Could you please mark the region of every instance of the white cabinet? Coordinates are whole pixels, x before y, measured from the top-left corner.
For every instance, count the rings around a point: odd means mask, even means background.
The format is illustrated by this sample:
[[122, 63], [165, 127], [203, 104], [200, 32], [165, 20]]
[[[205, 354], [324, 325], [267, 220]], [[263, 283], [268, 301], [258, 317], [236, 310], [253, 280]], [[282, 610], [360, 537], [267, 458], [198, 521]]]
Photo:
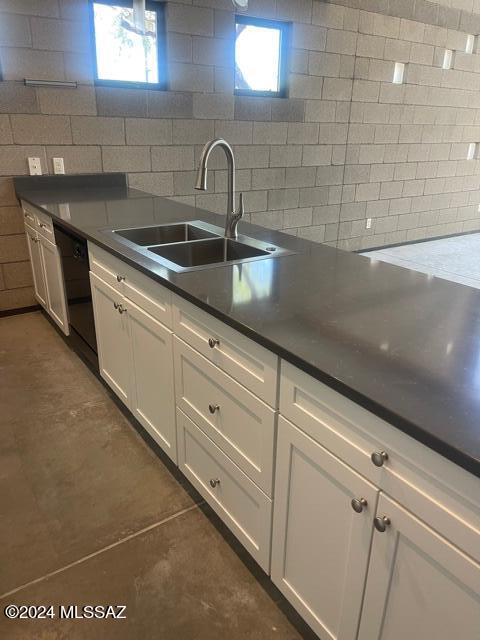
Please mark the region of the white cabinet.
[[177, 460], [175, 416], [175, 400], [173, 358], [173, 334], [157, 320], [145, 312], [131, 301], [126, 300], [131, 343], [132, 377], [131, 410], [139, 421], [173, 461]]
[[45, 278], [40, 249], [39, 240], [36, 231], [35, 231], [27, 225], [25, 225], [25, 229], [28, 248], [31, 263], [33, 280], [35, 296], [39, 303], [45, 308], [47, 308], [47, 295], [45, 282]]
[[24, 212], [25, 228], [27, 242], [32, 268], [35, 296], [38, 301], [49, 314], [65, 335], [69, 335], [69, 326], [62, 265], [60, 255], [55, 243], [53, 224], [51, 218], [45, 214], [22, 202]]
[[68, 319], [66, 305], [62, 265], [60, 255], [56, 245], [40, 235], [38, 237], [39, 241], [40, 251], [44, 268], [47, 297], [47, 310], [52, 318], [67, 336], [69, 331]]
[[374, 486], [281, 416], [279, 420], [272, 548], [272, 580], [323, 640], [355, 640], [357, 632], [367, 570], [372, 529], [372, 519], [375, 512], [378, 491]]
[[[175, 461], [186, 476], [266, 572], [270, 568], [274, 583], [323, 640], [448, 640], [480, 640], [480, 480], [309, 375], [282, 361], [279, 386], [277, 357], [177, 296], [172, 300], [171, 291], [102, 250], [91, 245], [91, 278], [101, 375], [161, 447]], [[55, 261], [43, 250], [52, 244], [43, 239], [37, 256], [33, 240], [29, 244], [32, 257], [51, 278]], [[47, 281], [45, 299], [52, 298]]]
[[[480, 565], [390, 498], [381, 494], [378, 506], [378, 518], [387, 517], [390, 522], [383, 532], [375, 531], [359, 636], [358, 640], [421, 640], [425, 639], [446, 640], [478, 640], [480, 636]], [[480, 549], [480, 535], [477, 543]]]
[[[438, 640], [480, 640], [480, 480], [476, 478], [293, 366], [282, 362], [280, 409], [296, 426], [279, 417], [272, 552], [272, 579], [322, 639], [393, 640], [434, 638]], [[357, 533], [362, 519], [349, 523], [344, 493], [350, 491], [367, 498], [368, 488], [378, 495], [378, 507], [370, 498], [363, 521], [363, 538]], [[349, 517], [358, 518], [352, 509]], [[383, 449], [389, 456], [379, 456]]]
[[107, 383], [161, 447], [175, 462], [177, 457], [176, 436], [172, 333], [158, 321], [122, 295], [91, 271], [90, 276], [94, 310], [100, 373]]
[[91, 273], [90, 277], [92, 293], [100, 373], [104, 379], [124, 403], [129, 407], [131, 396], [131, 358], [130, 329], [127, 315], [124, 311], [126, 305], [123, 297], [101, 279]]

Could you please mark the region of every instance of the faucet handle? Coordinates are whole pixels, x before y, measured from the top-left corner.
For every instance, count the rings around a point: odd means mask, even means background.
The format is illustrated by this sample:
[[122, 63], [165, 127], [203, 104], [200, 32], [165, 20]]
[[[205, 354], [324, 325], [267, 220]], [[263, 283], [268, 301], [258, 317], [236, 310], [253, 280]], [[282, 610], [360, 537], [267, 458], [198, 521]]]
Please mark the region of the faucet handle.
[[243, 217], [244, 213], [245, 213], [244, 200], [244, 195], [242, 191], [239, 195], [239, 209], [237, 213], [237, 215], [239, 218]]

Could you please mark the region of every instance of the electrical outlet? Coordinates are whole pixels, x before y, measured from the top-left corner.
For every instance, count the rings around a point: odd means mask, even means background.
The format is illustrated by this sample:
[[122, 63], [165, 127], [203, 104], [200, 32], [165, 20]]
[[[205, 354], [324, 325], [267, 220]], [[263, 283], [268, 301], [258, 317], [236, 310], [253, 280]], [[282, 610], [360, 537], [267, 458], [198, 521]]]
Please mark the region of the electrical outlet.
[[53, 168], [54, 174], [65, 174], [64, 159], [60, 157], [54, 157], [52, 160], [53, 164]]
[[366, 229], [371, 229], [372, 224], [372, 220], [371, 218], [367, 218], [366, 223]]
[[40, 158], [36, 157], [29, 157], [28, 159], [28, 163], [30, 175], [42, 175], [42, 171], [41, 162]]

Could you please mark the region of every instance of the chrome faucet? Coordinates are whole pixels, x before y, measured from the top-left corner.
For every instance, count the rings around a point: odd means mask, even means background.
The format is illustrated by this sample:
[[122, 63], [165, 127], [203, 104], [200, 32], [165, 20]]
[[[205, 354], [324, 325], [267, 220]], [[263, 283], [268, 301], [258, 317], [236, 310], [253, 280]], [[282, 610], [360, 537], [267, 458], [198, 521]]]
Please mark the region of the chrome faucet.
[[203, 191], [207, 191], [207, 174], [208, 170], [207, 165], [211, 153], [217, 146], [223, 149], [227, 158], [228, 170], [228, 190], [227, 217], [225, 227], [225, 238], [237, 238], [237, 228], [239, 220], [243, 217], [244, 211], [244, 202], [243, 193], [240, 193], [240, 199], [239, 210], [235, 212], [235, 162], [232, 148], [226, 140], [219, 138], [208, 142], [203, 149], [198, 170], [195, 188]]

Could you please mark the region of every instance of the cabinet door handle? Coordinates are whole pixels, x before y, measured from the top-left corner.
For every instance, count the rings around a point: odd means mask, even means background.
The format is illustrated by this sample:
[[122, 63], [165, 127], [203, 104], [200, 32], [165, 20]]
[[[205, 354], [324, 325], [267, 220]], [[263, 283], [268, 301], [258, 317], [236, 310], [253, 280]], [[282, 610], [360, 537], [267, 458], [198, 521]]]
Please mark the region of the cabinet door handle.
[[117, 275], [116, 278], [119, 283], [125, 280], [125, 276]]
[[385, 515], [381, 517], [378, 517], [378, 516], [374, 518], [374, 525], [377, 531], [382, 533], [385, 532], [387, 527], [391, 525], [391, 521], [390, 518]]
[[362, 513], [365, 507], [366, 508], [368, 504], [367, 499], [363, 498], [355, 498], [351, 500], [351, 505], [353, 509], [356, 513]]
[[216, 478], [214, 479], [210, 479], [209, 483], [212, 488], [216, 488], [220, 483], [220, 479]]
[[115, 310], [118, 310], [120, 305], [119, 304], [119, 303], [114, 302], [113, 305]]
[[208, 341], [209, 346], [213, 349], [214, 348], [220, 344], [220, 341], [217, 339], [213, 338], [209, 338]]
[[216, 412], [220, 410], [220, 406], [218, 404], [214, 405], [215, 404], [209, 404], [209, 411], [212, 415]]
[[48, 225], [44, 223], [40, 222], [39, 225], [40, 227], [45, 229], [48, 228]]
[[120, 304], [118, 308], [118, 310], [120, 314], [127, 313], [127, 308], [124, 307]]
[[389, 458], [388, 453], [385, 451], [376, 451], [371, 454], [371, 459], [374, 465], [378, 467], [382, 467], [384, 464]]

